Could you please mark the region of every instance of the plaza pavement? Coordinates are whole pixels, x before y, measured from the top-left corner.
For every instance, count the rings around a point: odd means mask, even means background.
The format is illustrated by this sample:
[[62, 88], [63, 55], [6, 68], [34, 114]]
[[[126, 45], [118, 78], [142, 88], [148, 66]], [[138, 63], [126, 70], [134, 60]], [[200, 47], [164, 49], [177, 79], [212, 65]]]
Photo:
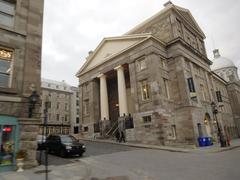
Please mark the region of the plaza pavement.
[[[100, 179], [91, 175], [91, 169], [92, 164], [96, 164], [96, 162], [90, 162], [95, 159], [84, 159], [84, 158], [71, 164], [56, 166], [49, 166], [50, 171], [48, 175], [50, 180], [125, 180], [136, 179], [141, 180], [138, 178], [144, 179], [144, 177], [138, 176], [131, 172], [129, 172], [126, 176], [126, 172], [121, 169], [112, 167], [115, 165], [104, 164], [104, 168], [102, 164], [96, 165], [97, 168], [101, 168], [96, 171], [104, 174], [103, 170], [106, 171], [105, 169], [111, 169], [109, 176], [106, 178]], [[143, 148], [157, 150], [161, 150], [173, 152], [178, 152], [194, 154], [195, 153], [199, 154], [200, 153], [217, 153], [222, 151], [226, 151], [234, 149], [240, 147], [240, 139], [236, 139], [231, 141], [231, 146], [223, 148], [220, 148], [220, 144], [216, 144], [212, 146], [197, 148], [185, 148], [171, 147], [161, 146], [147, 145], [132, 143], [120, 143], [124, 146], [130, 146], [139, 148]], [[0, 180], [44, 180], [45, 178], [44, 170], [45, 166], [38, 166], [38, 167], [24, 171], [19, 173], [15, 172], [8, 172], [0, 173]], [[100, 140], [92, 139], [94, 140], [87, 139], [90, 141], [94, 141], [106, 143], [114, 143], [120, 144], [114, 141], [106, 140]], [[115, 175], [118, 174], [118, 176]], [[123, 174], [123, 176], [120, 175]], [[141, 172], [136, 172], [139, 173]]]

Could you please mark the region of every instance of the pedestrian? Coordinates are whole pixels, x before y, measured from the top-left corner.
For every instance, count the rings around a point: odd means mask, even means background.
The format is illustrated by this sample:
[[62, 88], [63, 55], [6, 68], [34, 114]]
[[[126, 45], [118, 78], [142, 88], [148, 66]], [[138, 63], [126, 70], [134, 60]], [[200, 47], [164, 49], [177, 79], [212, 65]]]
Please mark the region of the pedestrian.
[[118, 142], [120, 142], [120, 134], [118, 129], [115, 134], [116, 140]]
[[121, 141], [126, 142], [124, 132], [122, 130], [120, 133], [120, 138], [119, 142], [123, 142]]

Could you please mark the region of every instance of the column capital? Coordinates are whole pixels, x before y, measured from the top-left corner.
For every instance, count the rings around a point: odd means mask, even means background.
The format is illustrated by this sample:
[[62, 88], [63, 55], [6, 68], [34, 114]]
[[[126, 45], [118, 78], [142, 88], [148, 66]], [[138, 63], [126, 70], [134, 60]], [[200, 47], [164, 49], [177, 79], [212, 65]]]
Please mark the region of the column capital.
[[118, 65], [118, 66], [113, 69], [115, 70], [122, 69], [124, 67], [122, 65]]
[[97, 78], [105, 78], [106, 76], [106, 75], [102, 73], [98, 75]]

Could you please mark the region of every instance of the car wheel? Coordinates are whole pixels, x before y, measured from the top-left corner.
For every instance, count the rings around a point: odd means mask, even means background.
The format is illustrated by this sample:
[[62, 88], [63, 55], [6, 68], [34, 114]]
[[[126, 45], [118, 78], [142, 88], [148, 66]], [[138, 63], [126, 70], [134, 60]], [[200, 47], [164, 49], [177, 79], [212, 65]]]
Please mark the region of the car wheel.
[[60, 156], [64, 158], [66, 155], [65, 151], [62, 149], [60, 152]]

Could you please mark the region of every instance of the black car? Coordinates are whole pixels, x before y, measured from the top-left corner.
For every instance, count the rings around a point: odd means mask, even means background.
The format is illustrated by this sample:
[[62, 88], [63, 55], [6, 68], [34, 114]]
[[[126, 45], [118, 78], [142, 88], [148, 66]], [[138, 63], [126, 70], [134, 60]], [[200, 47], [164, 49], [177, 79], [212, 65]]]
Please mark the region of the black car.
[[77, 155], [82, 156], [82, 155], [86, 150], [85, 144], [78, 142], [78, 140], [72, 136], [68, 135], [51, 135], [47, 137], [46, 141], [45, 146], [51, 154], [52, 153], [56, 153], [62, 157], [64, 157], [68, 155]]
[[45, 148], [46, 136], [41, 135], [37, 135], [37, 150], [44, 150]]

